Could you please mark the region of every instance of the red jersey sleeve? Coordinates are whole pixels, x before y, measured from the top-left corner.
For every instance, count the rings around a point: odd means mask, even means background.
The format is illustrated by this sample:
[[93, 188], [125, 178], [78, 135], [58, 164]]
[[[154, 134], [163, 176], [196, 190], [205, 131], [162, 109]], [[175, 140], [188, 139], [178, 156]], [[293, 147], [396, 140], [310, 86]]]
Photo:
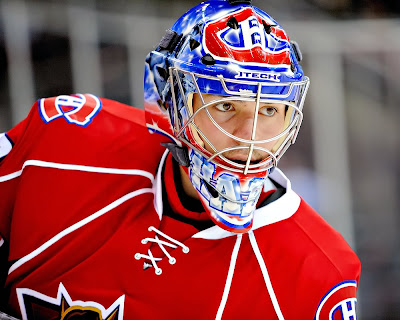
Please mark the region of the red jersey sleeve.
[[0, 237], [8, 241], [9, 238], [11, 215], [16, 195], [16, 191], [18, 183], [18, 179], [14, 179], [15, 177], [22, 168], [24, 160], [20, 147], [22, 143], [24, 135], [26, 134], [34, 113], [37, 106], [37, 101], [33, 106], [27, 118], [22, 121], [9, 131], [0, 135], [0, 215]]

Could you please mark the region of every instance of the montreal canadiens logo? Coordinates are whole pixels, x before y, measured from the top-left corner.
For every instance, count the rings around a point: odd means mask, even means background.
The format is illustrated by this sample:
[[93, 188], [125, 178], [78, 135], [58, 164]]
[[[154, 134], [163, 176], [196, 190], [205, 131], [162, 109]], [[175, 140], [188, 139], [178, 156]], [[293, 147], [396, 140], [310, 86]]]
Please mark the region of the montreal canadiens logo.
[[[290, 65], [290, 59], [289, 55], [290, 49], [290, 44], [286, 33], [271, 20], [260, 16], [254, 12], [252, 8], [244, 8], [219, 19], [213, 22], [209, 22], [205, 27], [203, 42], [203, 46], [206, 52], [221, 60], [246, 62], [245, 63], [250, 65], [267, 64], [279, 67]], [[228, 27], [228, 21], [234, 18], [237, 22], [237, 28]], [[270, 34], [265, 31], [264, 24], [272, 26]]]
[[39, 111], [42, 118], [46, 123], [50, 122], [63, 116], [67, 122], [82, 126], [87, 126], [98, 112], [101, 108], [101, 101], [96, 96], [89, 94], [77, 94], [75, 95], [62, 95], [57, 97], [42, 99], [39, 100]]
[[315, 316], [315, 320], [320, 320], [324, 319], [333, 320], [357, 320], [356, 309], [357, 302], [356, 295], [356, 291], [357, 283], [354, 281], [344, 281], [333, 287], [324, 297], [321, 301], [319, 305]]

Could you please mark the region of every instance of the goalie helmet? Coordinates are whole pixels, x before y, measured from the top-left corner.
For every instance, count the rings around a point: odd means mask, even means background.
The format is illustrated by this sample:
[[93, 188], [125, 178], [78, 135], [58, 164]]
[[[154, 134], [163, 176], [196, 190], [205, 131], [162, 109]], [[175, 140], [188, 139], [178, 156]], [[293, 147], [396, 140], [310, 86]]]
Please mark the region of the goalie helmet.
[[[206, 210], [215, 223], [224, 229], [234, 232], [245, 232], [251, 228], [255, 209], [268, 173], [274, 168], [289, 146], [295, 142], [303, 118], [302, 109], [309, 83], [300, 66], [301, 55], [296, 43], [290, 41], [285, 31], [273, 18], [247, 1], [233, 0], [215, 0], [204, 2], [185, 13], [166, 33], [157, 48], [146, 57], [144, 82], [146, 119], [149, 130], [169, 136], [172, 142], [169, 147], [180, 164], [187, 167], [187, 172]], [[222, 112], [231, 110], [231, 104], [242, 104], [252, 116], [251, 131], [248, 136], [239, 135], [215, 115], [215, 110]], [[270, 135], [260, 123], [260, 117], [268, 116], [268, 112], [260, 115], [267, 105], [283, 105], [283, 122], [280, 130]], [[212, 132], [219, 132], [232, 143], [223, 146]]]

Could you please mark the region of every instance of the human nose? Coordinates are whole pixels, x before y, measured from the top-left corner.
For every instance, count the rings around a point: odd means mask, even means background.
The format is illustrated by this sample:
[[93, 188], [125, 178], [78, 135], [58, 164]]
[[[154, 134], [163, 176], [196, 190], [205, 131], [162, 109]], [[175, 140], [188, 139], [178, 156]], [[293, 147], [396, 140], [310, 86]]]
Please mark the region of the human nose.
[[252, 140], [253, 136], [254, 118], [254, 113], [247, 112], [246, 114], [243, 114], [238, 117], [236, 122], [235, 123], [235, 127], [233, 131], [233, 135], [241, 139], [248, 140]]

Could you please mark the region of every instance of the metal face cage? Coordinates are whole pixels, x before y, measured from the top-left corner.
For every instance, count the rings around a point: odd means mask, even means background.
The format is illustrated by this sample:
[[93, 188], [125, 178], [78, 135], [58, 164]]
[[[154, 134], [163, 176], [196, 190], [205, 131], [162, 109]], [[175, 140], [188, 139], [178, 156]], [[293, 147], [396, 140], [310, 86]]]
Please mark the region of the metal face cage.
[[[307, 76], [300, 81], [280, 83], [262, 82], [232, 79], [226, 79], [222, 76], [212, 76], [194, 73], [173, 66], [169, 70], [169, 84], [172, 95], [173, 108], [170, 112], [171, 122], [176, 138], [184, 144], [200, 153], [209, 161], [227, 170], [246, 174], [266, 171], [276, 166], [279, 160], [290, 146], [296, 140], [303, 118], [303, 105], [310, 82]], [[250, 139], [243, 139], [227, 131], [212, 115], [209, 108], [216, 104], [227, 101], [246, 101], [254, 103], [254, 112]], [[257, 123], [261, 104], [282, 104], [286, 105], [285, 118], [285, 124], [282, 132], [274, 136], [256, 139]], [[234, 141], [237, 145], [218, 149], [212, 142], [210, 137], [195, 122], [200, 112], [205, 112], [213, 126]], [[246, 162], [232, 160], [225, 156], [226, 153], [234, 150], [248, 150]], [[194, 93], [197, 93], [203, 105], [194, 111], [192, 101]], [[251, 162], [253, 152], [261, 152], [266, 155], [262, 160], [255, 163]], [[210, 102], [206, 102], [204, 96], [210, 93], [221, 97]], [[261, 146], [272, 141], [276, 142], [272, 149]], [[205, 149], [204, 144], [208, 145], [210, 150]]]

